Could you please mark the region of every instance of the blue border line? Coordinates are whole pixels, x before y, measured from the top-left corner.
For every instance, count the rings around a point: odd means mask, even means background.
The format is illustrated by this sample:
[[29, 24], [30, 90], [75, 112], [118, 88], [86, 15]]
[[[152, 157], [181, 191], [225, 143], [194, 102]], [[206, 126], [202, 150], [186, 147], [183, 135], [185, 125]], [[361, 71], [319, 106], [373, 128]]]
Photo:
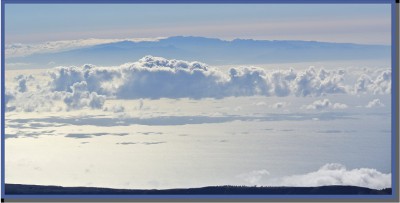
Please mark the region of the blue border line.
[[397, 45], [396, 44], [396, 30], [397, 26], [396, 21], [396, 4], [394, 1], [391, 6], [391, 44], [391, 65], [392, 69], [391, 86], [391, 91], [392, 95], [391, 100], [391, 134], [392, 132], [391, 141], [391, 168], [392, 180], [391, 178], [392, 184], [392, 196], [394, 191], [398, 191], [396, 181], [399, 181], [399, 177], [397, 177], [396, 166], [397, 161], [396, 160], [396, 143], [398, 142], [397, 137], [397, 131], [396, 126], [398, 125], [398, 121], [396, 119], [396, 115], [398, 112], [396, 101], [398, 97], [398, 90], [396, 86], [396, 81], [398, 73], [396, 65], [396, 60], [397, 56], [396, 49]]
[[[50, 199], [54, 198], [83, 199], [101, 198], [112, 199], [194, 199], [267, 199], [286, 199], [290, 200], [297, 199], [355, 199], [359, 200], [366, 199], [392, 199], [396, 198], [394, 191], [398, 191], [395, 184], [399, 177], [397, 177], [395, 161], [396, 155], [396, 145], [397, 141], [396, 126], [398, 122], [396, 118], [397, 109], [396, 100], [398, 92], [395, 81], [398, 73], [396, 67], [396, 26], [396, 4], [395, 0], [324, 0], [322, 3], [321, 0], [239, 0], [193, 0], [189, 2], [186, 0], [126, 0], [69, 0], [1, 0], [1, 11], [2, 18], [1, 23], [1, 30], [2, 34], [1, 41], [1, 56], [2, 60], [1, 67], [2, 78], [1, 85], [1, 96], [2, 100], [1, 107], [2, 111], [1, 116], [1, 122], [2, 126], [1, 131], [1, 150], [2, 154], [1, 161], [2, 166], [1, 181], [2, 186], [1, 191], [2, 198], [11, 199]], [[392, 90], [391, 107], [391, 130], [392, 134], [391, 141], [391, 153], [392, 195], [6, 195], [4, 187], [5, 185], [5, 124], [5, 70], [5, 29], [5, 4], [11, 4], [28, 3], [32, 4], [49, 3], [55, 4], [88, 3], [105, 3], [110, 4], [121, 3], [154, 4], [161, 3], [176, 4], [180, 3], [191, 4], [206, 4], [229, 3], [233, 4], [238, 3], [276, 3], [283, 4], [294, 3], [305, 4], [309, 3], [328, 4], [332, 3], [337, 4], [385, 4], [390, 3], [392, 19], [391, 26], [392, 30], [391, 35], [392, 77], [391, 92]]]
[[98, 198], [109, 199], [151, 199], [149, 198], [158, 199], [166, 199], [164, 198], [173, 199], [234, 199], [264, 199], [313, 199], [309, 197], [313, 197], [315, 199], [327, 198], [346, 199], [378, 199], [380, 200], [385, 199], [389, 199], [394, 195], [5, 195], [6, 199], [37, 199], [41, 198], [45, 199], [60, 198], [64, 198], [79, 199], [77, 198], [86, 199]]
[[5, 52], [4, 54], [5, 46], [5, 4], [3, 0], [1, 2], [1, 34], [2, 32], [1, 39], [1, 91], [1, 123], [1, 170], [1, 196], [4, 197], [5, 195], [5, 142], [5, 91]]
[[395, 3], [395, 0], [113, 0], [53, 0], [4, 0], [6, 4], [10, 4], [17, 3], [15, 4], [24, 3], [33, 3], [37, 4], [40, 3], [63, 4], [72, 4], [76, 3], [80, 4], [85, 3], [93, 4], [94, 3], [117, 4], [123, 3], [150, 4], [158, 4], [162, 3], [171, 4], [178, 4], [182, 3], [187, 4], [240, 4], [263, 3], [291, 4], [339, 4], [376, 4], [391, 3]]

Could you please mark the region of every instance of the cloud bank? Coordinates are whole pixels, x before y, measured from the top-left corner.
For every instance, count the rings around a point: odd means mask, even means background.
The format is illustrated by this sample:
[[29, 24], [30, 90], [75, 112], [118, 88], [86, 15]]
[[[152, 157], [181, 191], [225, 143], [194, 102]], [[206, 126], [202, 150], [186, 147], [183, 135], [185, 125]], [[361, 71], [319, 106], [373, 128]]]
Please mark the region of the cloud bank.
[[[68, 110], [86, 108], [101, 109], [106, 99], [149, 99], [170, 98], [174, 99], [185, 98], [196, 99], [253, 96], [267, 96], [284, 97], [288, 96], [307, 97], [320, 97], [332, 94], [390, 94], [391, 74], [390, 70], [383, 70], [377, 73], [375, 77], [364, 75], [360, 76], [355, 83], [349, 84], [343, 83], [347, 72], [343, 70], [329, 70], [321, 69], [317, 70], [311, 67], [305, 70], [296, 70], [292, 68], [287, 70], [270, 70], [254, 67], [248, 67], [232, 68], [226, 72], [217, 69], [200, 62], [193, 62], [150, 56], [146, 56], [136, 62], [123, 64], [119, 66], [105, 67], [97, 67], [93, 65], [86, 65], [79, 67], [57, 67], [49, 70], [47, 74], [48, 84], [38, 81], [34, 87], [35, 77], [19, 75], [15, 80], [15, 87], [9, 92], [6, 103], [15, 102], [15, 106], [30, 106], [24, 109], [31, 110], [45, 102], [51, 100], [63, 102]], [[310, 104], [305, 108], [318, 110], [329, 109], [345, 109], [347, 105], [339, 103], [335, 103], [322, 99]], [[287, 103], [276, 104], [273, 108], [283, 108]]]
[[209, 97], [216, 98], [220, 98], [232, 96], [251, 96], [258, 95], [283, 97], [290, 95], [295, 95], [300, 97], [311, 96], [320, 96], [328, 94], [346, 93], [349, 92], [343, 83], [344, 71], [340, 70], [329, 71], [323, 69], [317, 70], [310, 68], [304, 71], [296, 71], [293, 69], [268, 71], [260, 68], [254, 67], [231, 68], [228, 73], [209, 67], [205, 64], [198, 62], [190, 62], [172, 59], [170, 60], [159, 57], [147, 56], [134, 63], [129, 63], [116, 67], [96, 67], [92, 65], [87, 65], [80, 67], [58, 67], [50, 72], [52, 79], [52, 88], [56, 91], [66, 91], [71, 92], [71, 88], [74, 83], [85, 81], [89, 91], [93, 91], [99, 94], [125, 99], [149, 98], [153, 99], [164, 98], [192, 98], [196, 99]]

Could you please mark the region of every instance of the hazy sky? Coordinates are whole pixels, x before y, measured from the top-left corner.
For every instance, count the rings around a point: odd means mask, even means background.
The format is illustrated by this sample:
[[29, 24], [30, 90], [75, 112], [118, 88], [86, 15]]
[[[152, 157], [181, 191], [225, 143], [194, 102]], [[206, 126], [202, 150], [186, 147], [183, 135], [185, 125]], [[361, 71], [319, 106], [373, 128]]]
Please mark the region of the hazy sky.
[[92, 5], [83, 4], [53, 5], [39, 4], [35, 5], [29, 4], [7, 4], [6, 9], [5, 23], [6, 43], [34, 43], [46, 41], [66, 40], [92, 38], [141, 38], [164, 37], [180, 35], [187, 35], [213, 37], [228, 39], [236, 38], [309, 40], [336, 42], [345, 42], [375, 44], [390, 44], [390, 33], [391, 29], [390, 22], [391, 15], [390, 4], [363, 4], [359, 5], [345, 4], [289, 4], [255, 4], [249, 5], [237, 4], [233, 5], [225, 4], [197, 4], [185, 5], [177, 4], [171, 5], [150, 4], [108, 5], [104, 4]]

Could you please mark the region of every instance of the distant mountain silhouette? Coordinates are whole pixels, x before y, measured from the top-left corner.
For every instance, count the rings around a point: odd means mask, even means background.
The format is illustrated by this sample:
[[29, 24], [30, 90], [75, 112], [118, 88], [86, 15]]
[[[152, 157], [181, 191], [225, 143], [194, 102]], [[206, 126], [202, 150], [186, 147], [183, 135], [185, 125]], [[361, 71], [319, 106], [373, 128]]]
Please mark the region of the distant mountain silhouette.
[[22, 57], [8, 58], [6, 63], [29, 63], [37, 66], [50, 67], [55, 66], [48, 64], [65, 65], [80, 65], [88, 63], [98, 65], [119, 65], [123, 63], [136, 61], [146, 55], [150, 55], [183, 60], [198, 61], [213, 65], [251, 64], [282, 63], [343, 60], [382, 59], [390, 59], [390, 46], [378, 45], [365, 45], [345, 43], [335, 43], [308, 41], [262, 40], [255, 40], [237, 39], [229, 41], [211, 38], [197, 37], [188, 37], [179, 36], [175, 37], [171, 37], [157, 41], [144, 41], [140, 42], [124, 41], [97, 45], [93, 46], [55, 53], [43, 53]]
[[71, 187], [49, 186], [30, 185], [12, 184], [5, 184], [5, 194], [10, 195], [53, 195], [57, 194], [70, 195], [82, 195], [86, 194], [107, 195], [164, 195], [168, 194], [175, 195], [199, 195], [203, 194], [218, 195], [236, 195], [253, 194], [262, 195], [260, 194], [269, 195], [345, 195], [356, 195], [360, 194], [377, 195], [391, 195], [391, 188], [379, 190], [353, 186], [331, 186], [309, 187], [258, 187], [236, 186], [214, 186], [198, 188], [176, 189], [157, 190], [121, 189], [98, 188], [92, 187]]
[[390, 46], [378, 45], [365, 45], [345, 43], [333, 43], [310, 41], [261, 40], [241, 39], [237, 39], [229, 41], [212, 38], [176, 36], [178, 37], [171, 37], [157, 41], [144, 41], [140, 42], [124, 41], [97, 45], [93, 46], [55, 53], [49, 53], [35, 54], [23, 57], [8, 58], [6, 63], [31, 63], [37, 66], [50, 67], [49, 62], [55, 62], [55, 65], [81, 65], [87, 63], [98, 65], [117, 65], [128, 62], [133, 62], [141, 58], [146, 55], [150, 55], [183, 60], [194, 60], [214, 65], [284, 63], [321, 61], [373, 59], [390, 59], [390, 54], [391, 50]]

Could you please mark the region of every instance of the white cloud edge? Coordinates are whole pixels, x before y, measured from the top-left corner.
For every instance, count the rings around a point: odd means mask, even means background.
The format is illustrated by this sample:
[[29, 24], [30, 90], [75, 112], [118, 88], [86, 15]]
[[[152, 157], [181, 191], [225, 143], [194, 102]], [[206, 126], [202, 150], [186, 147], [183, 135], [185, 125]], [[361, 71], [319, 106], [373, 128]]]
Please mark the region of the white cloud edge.
[[282, 186], [305, 187], [313, 187], [333, 185], [339, 185], [356, 186], [374, 189], [378, 189], [391, 188], [391, 173], [383, 173], [375, 169], [369, 168], [363, 168], [347, 169], [344, 165], [337, 163], [328, 163], [319, 168], [318, 170], [303, 174], [299, 174], [270, 179], [268, 176], [272, 175], [268, 170], [264, 169], [251, 171], [247, 173], [239, 174], [237, 177], [241, 179], [248, 184], [252, 186], [254, 185], [261, 186]]
[[303, 108], [311, 110], [320, 110], [337, 109], [344, 109], [348, 108], [348, 105], [341, 103], [336, 103], [332, 102], [328, 99], [319, 99], [321, 100], [317, 100], [310, 104], [305, 106], [303, 106]]
[[381, 101], [380, 99], [374, 99], [369, 102], [368, 103], [365, 107], [368, 108], [372, 108], [385, 107], [385, 106]]

